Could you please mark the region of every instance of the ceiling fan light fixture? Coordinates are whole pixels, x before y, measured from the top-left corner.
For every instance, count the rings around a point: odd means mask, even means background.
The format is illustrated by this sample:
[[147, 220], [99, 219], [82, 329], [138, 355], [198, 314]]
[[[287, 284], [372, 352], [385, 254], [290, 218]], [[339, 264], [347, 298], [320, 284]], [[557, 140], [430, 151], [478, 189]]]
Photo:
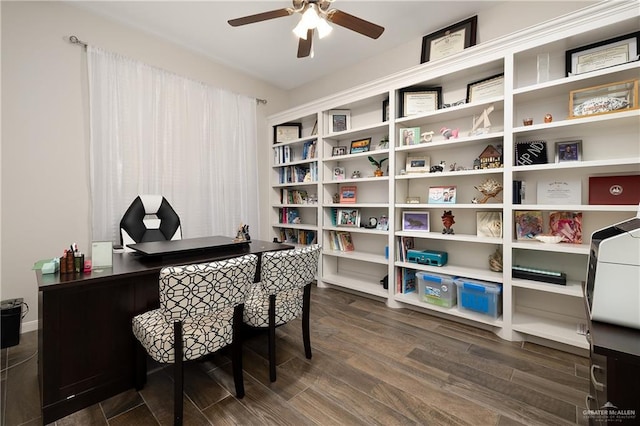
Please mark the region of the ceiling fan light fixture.
[[322, 39], [331, 33], [333, 28], [331, 27], [325, 19], [320, 19], [318, 22], [317, 27], [319, 38]]
[[312, 29], [317, 27], [319, 20], [321, 20], [316, 9], [316, 5], [312, 3], [308, 5], [308, 6], [302, 16], [300, 23], [306, 26], [306, 29]]
[[307, 38], [307, 27], [303, 24], [302, 19], [296, 26], [293, 30], [293, 32], [299, 39], [303, 39], [306, 40]]

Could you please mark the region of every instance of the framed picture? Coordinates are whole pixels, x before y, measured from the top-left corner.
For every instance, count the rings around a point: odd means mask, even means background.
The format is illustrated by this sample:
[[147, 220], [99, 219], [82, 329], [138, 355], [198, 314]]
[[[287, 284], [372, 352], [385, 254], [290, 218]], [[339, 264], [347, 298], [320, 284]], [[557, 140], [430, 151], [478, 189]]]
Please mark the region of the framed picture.
[[428, 203], [433, 204], [456, 204], [456, 186], [435, 186], [429, 188], [428, 197]]
[[583, 239], [582, 236], [582, 212], [568, 212], [551, 212], [549, 216], [549, 225], [551, 234], [557, 236], [561, 236], [562, 238], [561, 242], [577, 244], [582, 244]]
[[429, 212], [413, 211], [407, 211], [402, 213], [402, 231], [422, 231], [429, 232]]
[[333, 170], [333, 180], [344, 180], [345, 178], [346, 172], [344, 167], [334, 167]]
[[337, 156], [346, 155], [347, 153], [347, 147], [345, 146], [337, 146], [332, 148], [332, 156]]
[[329, 118], [330, 132], [333, 133], [345, 131], [350, 129], [350, 110], [329, 110]]
[[502, 238], [502, 212], [496, 211], [476, 211], [477, 229], [477, 236], [486, 237], [493, 237]]
[[476, 81], [467, 85], [466, 103], [483, 101], [492, 98], [499, 97], [504, 95], [504, 74], [502, 73], [480, 80]]
[[548, 164], [547, 146], [546, 141], [542, 140], [537, 141], [517, 141], [515, 145], [515, 160], [516, 166], [540, 164]]
[[301, 138], [301, 133], [302, 125], [299, 123], [287, 123], [283, 124], [274, 126], [274, 143], [278, 143], [287, 142]]
[[351, 142], [350, 152], [351, 154], [364, 152], [368, 152], [370, 149], [371, 138], [366, 138], [364, 139], [356, 140]]
[[463, 51], [463, 50], [476, 44], [477, 24], [477, 16], [472, 17], [464, 20], [440, 30], [424, 36], [422, 40], [421, 63], [427, 62], [443, 58]]
[[426, 156], [411, 156], [407, 156], [405, 171], [408, 173], [428, 173], [430, 170], [430, 157]]
[[442, 107], [442, 87], [431, 87], [433, 88], [415, 89], [404, 89], [400, 90], [401, 99], [400, 106], [400, 116], [404, 117], [436, 111]]
[[358, 209], [339, 209], [337, 212], [338, 216], [337, 225], [339, 226], [356, 227], [360, 227], [360, 213]]
[[582, 159], [582, 140], [574, 140], [572, 141], [566, 141], [556, 142], [555, 148], [555, 162], [558, 163], [562, 162], [581, 161]]
[[389, 229], [387, 216], [383, 215], [382, 214], [378, 220], [376, 227], [377, 230], [388, 231]]
[[386, 122], [390, 120], [390, 112], [389, 99], [385, 99], [382, 103], [382, 122]]
[[420, 127], [414, 127], [412, 128], [405, 128], [399, 129], [399, 140], [401, 146], [414, 145], [420, 144]]
[[340, 203], [356, 203], [356, 199], [357, 187], [355, 186], [342, 186], [340, 189]]
[[638, 80], [627, 80], [618, 82], [591, 87], [570, 92], [570, 110], [569, 118], [575, 118], [587, 116], [612, 113], [624, 110], [638, 108]]
[[566, 51], [566, 56], [565, 63], [567, 76], [580, 74], [626, 63], [638, 60], [640, 41], [640, 31], [576, 48]]

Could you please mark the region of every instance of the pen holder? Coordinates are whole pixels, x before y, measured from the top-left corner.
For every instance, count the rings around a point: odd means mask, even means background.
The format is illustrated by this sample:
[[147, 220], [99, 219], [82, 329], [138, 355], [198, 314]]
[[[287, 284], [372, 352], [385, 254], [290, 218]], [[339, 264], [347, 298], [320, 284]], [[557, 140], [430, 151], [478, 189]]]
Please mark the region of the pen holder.
[[74, 260], [74, 272], [77, 273], [83, 273], [84, 271], [84, 254], [80, 253], [75, 253]]
[[73, 252], [67, 252], [64, 257], [60, 257], [60, 274], [65, 274], [74, 273], [75, 269], [75, 258]]

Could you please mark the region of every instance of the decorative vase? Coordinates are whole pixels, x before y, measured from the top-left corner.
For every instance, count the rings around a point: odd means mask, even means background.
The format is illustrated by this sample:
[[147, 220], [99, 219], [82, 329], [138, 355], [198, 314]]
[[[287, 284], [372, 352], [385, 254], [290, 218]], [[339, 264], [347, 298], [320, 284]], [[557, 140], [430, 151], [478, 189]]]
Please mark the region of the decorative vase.
[[383, 171], [381, 169], [378, 169], [374, 170], [374, 175], [375, 177], [379, 177], [383, 176]]

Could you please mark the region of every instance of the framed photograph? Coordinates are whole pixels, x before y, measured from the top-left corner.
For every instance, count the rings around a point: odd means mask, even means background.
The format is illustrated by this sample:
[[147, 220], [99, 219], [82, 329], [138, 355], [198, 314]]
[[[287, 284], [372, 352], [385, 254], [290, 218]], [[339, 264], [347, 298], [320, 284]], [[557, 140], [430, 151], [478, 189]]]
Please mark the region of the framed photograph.
[[499, 97], [504, 95], [504, 74], [502, 73], [480, 80], [476, 81], [467, 85], [466, 103], [483, 101], [492, 98]]
[[345, 179], [346, 171], [344, 167], [334, 167], [333, 170], [333, 180], [343, 180]]
[[477, 236], [486, 237], [493, 237], [502, 238], [502, 212], [496, 211], [476, 211], [477, 229]]
[[516, 240], [530, 240], [534, 239], [536, 235], [543, 233], [543, 217], [541, 211], [514, 211], [514, 217], [516, 236]]
[[337, 213], [338, 215], [337, 226], [357, 227], [361, 226], [360, 225], [360, 213], [358, 209], [339, 209]]
[[464, 20], [440, 30], [424, 36], [422, 40], [421, 63], [423, 63], [439, 59], [461, 52], [465, 49], [476, 44], [477, 26], [477, 16], [472, 17]]
[[587, 116], [612, 113], [624, 110], [634, 109], [638, 109], [638, 80], [628, 80], [576, 90], [570, 92], [570, 105], [569, 118], [575, 118]]
[[350, 153], [352, 154], [356, 153], [367, 152], [370, 150], [371, 138], [366, 138], [364, 139], [356, 140], [351, 142]]
[[385, 99], [382, 103], [382, 122], [386, 122], [390, 120], [390, 112], [389, 99]]
[[434, 88], [414, 89], [402, 89], [400, 92], [401, 97], [400, 108], [400, 116], [404, 117], [436, 111], [442, 107], [442, 87], [432, 87]]
[[342, 132], [350, 129], [350, 110], [329, 110], [329, 119], [330, 133]]
[[347, 147], [345, 146], [337, 146], [332, 148], [332, 156], [337, 156], [346, 155], [347, 153]]
[[301, 138], [301, 133], [302, 125], [299, 123], [287, 123], [283, 124], [274, 126], [274, 143], [280, 143], [287, 142]]
[[429, 232], [429, 212], [415, 211], [407, 211], [402, 213], [402, 231], [422, 231]]
[[420, 144], [421, 138], [420, 127], [415, 127], [411, 128], [405, 128], [399, 129], [399, 137], [400, 145], [402, 146], [415, 145]]
[[428, 203], [433, 204], [456, 204], [456, 186], [435, 186], [429, 188], [428, 197]]
[[356, 199], [357, 187], [355, 186], [342, 186], [340, 189], [340, 203], [356, 203]]
[[527, 165], [544, 164], [548, 164], [547, 145], [545, 140], [538, 140], [536, 141], [517, 141], [515, 145], [515, 165], [518, 166]]
[[555, 162], [558, 163], [563, 162], [582, 161], [582, 140], [573, 140], [571, 141], [564, 141], [556, 142], [555, 148]]
[[414, 156], [408, 155], [406, 162], [405, 171], [408, 173], [428, 173], [430, 170], [430, 157], [426, 156]]
[[377, 230], [388, 231], [389, 229], [387, 216], [384, 215], [379, 217], [376, 227]]
[[639, 48], [640, 44], [640, 31], [576, 48], [566, 51], [566, 56], [565, 63], [567, 76], [580, 74], [626, 63], [638, 60], [640, 52]]

